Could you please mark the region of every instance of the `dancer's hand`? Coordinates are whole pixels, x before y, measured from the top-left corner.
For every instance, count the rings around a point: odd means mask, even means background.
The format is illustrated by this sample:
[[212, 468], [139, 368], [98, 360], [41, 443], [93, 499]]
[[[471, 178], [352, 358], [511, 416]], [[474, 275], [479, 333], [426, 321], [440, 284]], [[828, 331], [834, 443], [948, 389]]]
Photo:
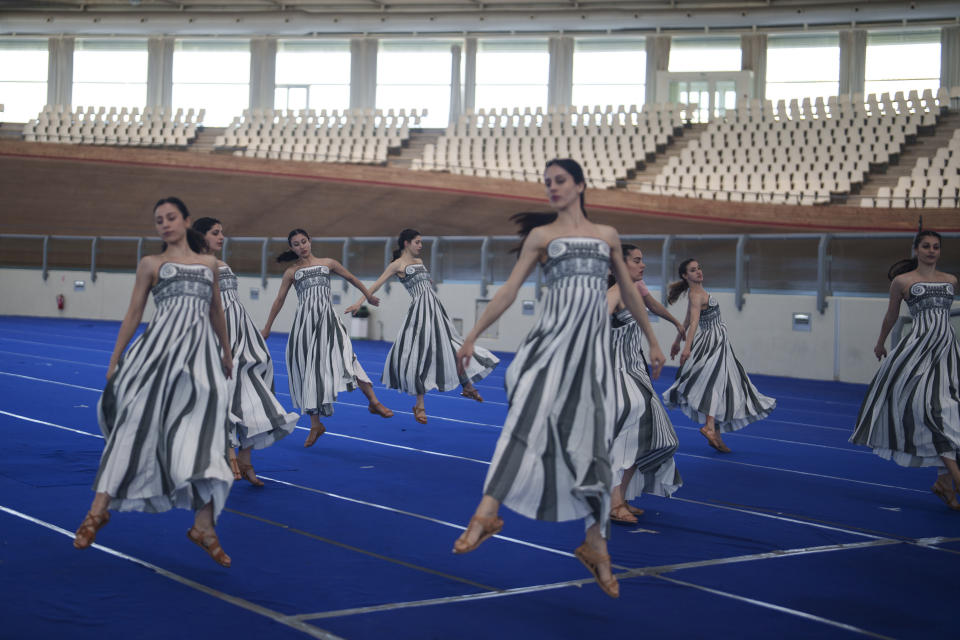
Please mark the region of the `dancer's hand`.
[[677, 354], [680, 352], [681, 348], [679, 338], [672, 344], [670, 353], [671, 359], [676, 359]]
[[351, 305], [344, 310], [344, 313], [348, 315], [354, 315], [359, 309], [362, 303], [358, 301], [358, 302]]
[[224, 373], [227, 379], [230, 379], [232, 376], [233, 366], [233, 362], [232, 355], [228, 354], [223, 354], [221, 358], [222, 365]]
[[874, 349], [874, 353], [879, 361], [884, 357], [888, 355], [887, 351], [882, 343], [878, 343]]
[[665, 356], [659, 346], [655, 346], [650, 349], [651, 376], [654, 380], [658, 379], [665, 361]]
[[456, 358], [458, 370], [458, 373], [462, 375], [469, 365], [470, 361], [474, 354], [474, 344], [470, 341], [465, 341], [456, 354]]
[[380, 302], [380, 299], [373, 295], [371, 295], [366, 298], [369, 303], [373, 306], [379, 306]]
[[265, 340], [269, 337], [271, 333], [270, 329], [266, 328], [265, 328], [260, 331], [261, 335], [264, 339]]
[[689, 358], [691, 354], [690, 348], [685, 348], [680, 356], [680, 366], [682, 367]]
[[679, 323], [675, 325], [677, 329], [678, 334], [677, 339], [678, 342], [686, 339], [686, 330], [682, 324]]

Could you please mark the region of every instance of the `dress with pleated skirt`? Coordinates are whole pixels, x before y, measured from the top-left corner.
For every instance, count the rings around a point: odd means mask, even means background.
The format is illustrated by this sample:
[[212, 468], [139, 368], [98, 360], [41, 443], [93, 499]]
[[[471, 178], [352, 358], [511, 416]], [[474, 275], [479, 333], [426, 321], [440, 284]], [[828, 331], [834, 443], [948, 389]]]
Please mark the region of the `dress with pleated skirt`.
[[475, 346], [473, 356], [463, 375], [458, 374], [456, 353], [463, 344], [463, 338], [455, 328], [435, 293], [429, 271], [420, 263], [406, 266], [403, 278], [399, 278], [412, 299], [400, 331], [387, 356], [381, 380], [385, 386], [413, 395], [421, 395], [433, 389], [447, 391], [468, 383], [480, 381], [491, 373], [500, 360], [487, 349]]
[[960, 449], [960, 350], [950, 319], [950, 311], [955, 295], [953, 284], [938, 282], [913, 283], [906, 301], [913, 319], [910, 332], [901, 339], [881, 365], [870, 385], [858, 416], [851, 442], [871, 448], [877, 455], [908, 467], [943, 466], [942, 457], [957, 459]]
[[111, 495], [111, 510], [161, 512], [175, 507], [197, 511], [212, 501], [215, 518], [221, 512], [234, 479], [227, 459], [229, 387], [222, 368], [219, 344], [209, 317], [214, 275], [208, 266], [167, 262], [159, 268], [158, 281], [152, 291], [156, 307], [154, 319], [124, 354], [98, 402], [98, 420], [106, 442], [93, 490]]
[[707, 309], [701, 312], [697, 330], [689, 359], [677, 370], [675, 382], [663, 395], [665, 405], [669, 408], [679, 409], [693, 421], [704, 425], [708, 416], [714, 416], [716, 429], [722, 433], [738, 430], [751, 423], [767, 417], [776, 407], [776, 400], [759, 393], [736, 357], [728, 339], [726, 327], [721, 320], [719, 305], [714, 296], [709, 296]]
[[227, 265], [219, 268], [219, 285], [234, 364], [232, 377], [228, 382], [231, 401], [230, 405], [231, 443], [242, 448], [262, 449], [291, 434], [295, 428], [299, 415], [285, 410], [274, 395], [274, 374], [272, 358], [261, 334], [241, 303], [238, 294], [238, 278]]
[[333, 405], [339, 392], [356, 390], [357, 382], [370, 382], [354, 352], [351, 341], [332, 304], [329, 269], [321, 264], [298, 269], [294, 275], [294, 284], [298, 297], [298, 305], [286, 349], [286, 358], [291, 396], [294, 406], [307, 413], [329, 416], [333, 414]]
[[625, 499], [630, 500], [644, 493], [668, 497], [683, 484], [673, 457], [679, 444], [674, 428], [652, 384], [642, 346], [642, 330], [628, 309], [622, 309], [612, 315], [612, 350], [615, 397], [615, 414], [614, 437], [610, 455], [615, 485], [619, 484], [625, 471], [635, 466], [637, 470], [624, 492]]
[[614, 424], [614, 399], [610, 324], [606, 306], [606, 278], [610, 263], [610, 246], [600, 239], [587, 237], [565, 237], [552, 240], [547, 247], [547, 259], [542, 265], [547, 291], [541, 304], [541, 314], [519, 348], [505, 375], [505, 384], [510, 407], [486, 477], [484, 493], [524, 516], [553, 522], [585, 518], [587, 527], [597, 522], [604, 533], [608, 529], [612, 478], [609, 454]]

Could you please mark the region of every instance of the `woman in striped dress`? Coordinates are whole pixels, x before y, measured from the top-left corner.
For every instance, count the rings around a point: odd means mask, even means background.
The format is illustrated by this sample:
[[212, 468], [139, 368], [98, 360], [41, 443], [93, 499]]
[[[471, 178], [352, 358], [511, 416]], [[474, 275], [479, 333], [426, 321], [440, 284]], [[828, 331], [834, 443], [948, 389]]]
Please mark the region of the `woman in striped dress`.
[[[238, 279], [227, 264], [218, 259], [218, 281], [234, 363], [234, 373], [230, 385], [231, 464], [236, 479], [243, 478], [255, 486], [264, 486], [263, 482], [257, 477], [251, 461], [251, 450], [265, 448], [292, 433], [299, 418], [297, 414], [285, 410], [274, 395], [274, 376], [272, 359], [262, 336], [240, 301], [238, 294]], [[216, 218], [204, 217], [193, 222], [193, 228], [203, 235], [209, 252], [216, 253], [223, 249], [224, 239], [222, 224]], [[239, 460], [233, 453], [233, 447], [240, 447]]]
[[[77, 531], [73, 545], [80, 550], [93, 544], [98, 530], [110, 520], [109, 510], [160, 512], [176, 507], [195, 511], [194, 525], [187, 533], [189, 539], [207, 552], [217, 563], [229, 568], [231, 560], [223, 550], [213, 528], [234, 480], [228, 461], [228, 379], [234, 366], [218, 289], [216, 259], [206, 255], [203, 237], [188, 227], [188, 209], [178, 198], [161, 199], [154, 208], [154, 223], [164, 242], [162, 254], [144, 257], [139, 263], [130, 305], [122, 323], [107, 372], [107, 384], [98, 404], [98, 420], [106, 441], [94, 487], [95, 496], [89, 512]], [[151, 289], [157, 312], [144, 333], [123, 353], [138, 327]]]
[[[583, 197], [585, 181], [581, 166], [571, 159], [550, 160], [545, 170], [544, 181], [554, 213], [517, 215], [523, 238], [517, 262], [506, 283], [498, 289], [456, 356], [463, 367], [473, 357], [475, 339], [509, 307], [532, 270], [541, 264], [548, 290], [539, 319], [518, 350], [506, 376], [509, 411], [488, 471], [482, 498], [463, 534], [454, 542], [454, 553], [468, 553], [502, 530], [503, 520], [497, 516], [501, 503], [526, 517], [550, 521], [585, 519], [586, 541], [574, 551], [577, 558], [589, 569], [605, 593], [616, 598], [620, 592], [607, 551], [612, 477], [609, 454], [615, 420], [610, 325], [606, 304], [606, 276], [610, 269], [623, 288], [624, 303], [638, 317], [644, 317], [643, 304], [624, 265], [617, 233], [612, 227], [590, 223], [584, 212]], [[654, 375], [658, 374], [665, 358], [654, 342], [651, 351]]]
[[[769, 415], [777, 405], [775, 399], [759, 394], [732, 350], [717, 302], [703, 287], [703, 273], [699, 262], [691, 258], [683, 261], [678, 269], [680, 280], [669, 285], [668, 304], [674, 304], [684, 292], [688, 292], [688, 307], [684, 326], [686, 330], [685, 342], [674, 384], [662, 395], [667, 408], [678, 408], [693, 421], [705, 425], [699, 430], [712, 447], [723, 453], [731, 452], [719, 434], [738, 430]], [[675, 358], [680, 350], [681, 339], [678, 335], [671, 349], [671, 357]]]
[[[683, 483], [673, 460], [679, 443], [673, 426], [653, 387], [642, 347], [641, 332], [652, 346], [658, 344], [646, 315], [636, 320], [624, 303], [619, 287], [612, 274], [608, 279], [607, 303], [612, 319], [612, 345], [615, 397], [615, 413], [614, 438], [610, 456], [615, 486], [612, 492], [611, 521], [623, 524], [636, 524], [644, 510], [632, 507], [627, 501], [644, 493], [668, 497]], [[684, 335], [684, 328], [649, 291], [642, 280], [645, 267], [641, 250], [632, 244], [622, 244], [622, 255], [631, 279], [647, 308], [675, 325], [680, 336]]]
[[851, 442], [872, 448], [876, 454], [905, 467], [937, 466], [938, 476], [932, 489], [952, 510], [960, 510], [957, 493], [960, 488], [960, 471], [957, 460], [960, 449], [960, 350], [950, 320], [950, 310], [957, 292], [958, 278], [936, 269], [941, 250], [941, 236], [935, 232], [927, 230], [919, 233], [914, 240], [915, 258], [898, 262], [888, 272], [891, 282], [889, 303], [875, 349], [878, 360], [888, 355], [884, 343], [898, 316], [902, 301], [906, 302], [913, 320], [909, 334], [901, 339], [882, 363], [869, 388], [859, 414]]
[[359, 387], [368, 400], [368, 410], [387, 419], [394, 413], [377, 400], [371, 382], [356, 357], [349, 337], [333, 308], [330, 289], [330, 274], [339, 275], [361, 291], [368, 302], [376, 307], [379, 302], [356, 277], [336, 260], [313, 256], [309, 233], [302, 229], [294, 229], [288, 235], [289, 250], [277, 257], [279, 262], [295, 261], [284, 273], [279, 290], [262, 333], [264, 340], [270, 335], [272, 324], [283, 305], [291, 284], [296, 288], [298, 305], [286, 348], [286, 360], [291, 397], [294, 405], [311, 416], [311, 429], [303, 446], [310, 448], [326, 430], [319, 417], [333, 415], [333, 403], [340, 392], [353, 390]]
[[[429, 272], [420, 258], [422, 247], [421, 233], [412, 229], [404, 229], [398, 239], [398, 246], [393, 255], [394, 259], [370, 289], [374, 293], [391, 277], [397, 277], [411, 296], [412, 300], [402, 327], [388, 354], [381, 379], [385, 386], [417, 397], [413, 411], [416, 422], [427, 424], [424, 402], [424, 395], [431, 390], [447, 391], [462, 386], [462, 396], [481, 402], [482, 398], [473, 384], [489, 375], [499, 363], [499, 359], [487, 350], [478, 347], [464, 371], [458, 371], [455, 355], [463, 341], [434, 292]], [[362, 299], [347, 309], [347, 313], [354, 313], [361, 305]]]

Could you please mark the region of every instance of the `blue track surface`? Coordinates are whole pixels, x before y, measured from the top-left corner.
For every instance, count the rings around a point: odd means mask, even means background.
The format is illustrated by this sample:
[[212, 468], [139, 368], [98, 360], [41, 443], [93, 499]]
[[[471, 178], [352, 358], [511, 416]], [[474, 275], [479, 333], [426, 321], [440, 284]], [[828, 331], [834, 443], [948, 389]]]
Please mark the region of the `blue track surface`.
[[[847, 443], [865, 387], [754, 375], [759, 390], [779, 400], [772, 418], [725, 437], [733, 454], [714, 453], [687, 418], [673, 411], [681, 447], [676, 460], [685, 483], [674, 499], [644, 498], [637, 503], [647, 510], [638, 527], [614, 527], [609, 550], [622, 575], [620, 600], [605, 597], [571, 553], [583, 538], [582, 523], [537, 523], [504, 511], [504, 533], [465, 557], [449, 552], [480, 496], [484, 474], [506, 412], [503, 376], [511, 355], [478, 387], [486, 400], [481, 405], [453, 393], [427, 395], [428, 426], [412, 420], [413, 398], [377, 387], [379, 398], [398, 414], [389, 421], [369, 414], [360, 392], [342, 395], [319, 443], [304, 450], [305, 429], [253, 457], [264, 488], [237, 481], [217, 529], [234, 567], [222, 570], [184, 537], [193, 517], [183, 510], [159, 515], [116, 513], [91, 551], [72, 549], [72, 534], [87, 509], [102, 446], [95, 411], [119, 323], [0, 317], [0, 602], [0, 638], [188, 637], [501, 638], [572, 638], [642, 634], [647, 637], [864, 637], [925, 638], [955, 634], [960, 570], [960, 513], [951, 512], [930, 492], [934, 471], [900, 468]], [[377, 381], [389, 343], [354, 343], [363, 366]], [[268, 342], [275, 358], [278, 396], [289, 407], [283, 356], [285, 335], [273, 335]], [[672, 369], [655, 384], [661, 392], [673, 378]]]

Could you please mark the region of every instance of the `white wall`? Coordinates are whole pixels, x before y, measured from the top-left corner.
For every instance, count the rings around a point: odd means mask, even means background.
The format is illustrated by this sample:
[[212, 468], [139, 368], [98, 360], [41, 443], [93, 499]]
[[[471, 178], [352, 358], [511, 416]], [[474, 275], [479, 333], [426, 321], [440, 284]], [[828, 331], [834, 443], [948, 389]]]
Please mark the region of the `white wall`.
[[[747, 294], [743, 310], [736, 311], [732, 293], [715, 292], [735, 351], [745, 368], [751, 373], [863, 383], [869, 381], [877, 368], [873, 348], [887, 304], [885, 297], [830, 297], [825, 314], [816, 312], [816, 299], [813, 295]], [[0, 314], [114, 320], [123, 319], [134, 279], [133, 273], [99, 273], [96, 283], [91, 281], [89, 272], [53, 270], [45, 282], [37, 269], [0, 268]], [[371, 309], [369, 338], [392, 341], [400, 328], [410, 300], [402, 285], [393, 281], [389, 293], [383, 288], [378, 294], [382, 301], [379, 308]], [[535, 320], [536, 315], [522, 315], [522, 300], [536, 300], [533, 286], [524, 286], [513, 305], [498, 322], [499, 337], [478, 340], [478, 344], [494, 350], [514, 351]], [[476, 321], [476, 304], [479, 297], [479, 284], [438, 284], [438, 294], [451, 318], [460, 319], [466, 332]], [[240, 294], [244, 305], [260, 327], [265, 321], [279, 285], [279, 278], [270, 278], [265, 289], [258, 277], [240, 277]], [[289, 332], [296, 306], [296, 294], [292, 290], [273, 327], [276, 332]], [[671, 325], [662, 320], [653, 325], [662, 348], [667, 353], [676, 333]], [[359, 296], [354, 288], [344, 292], [341, 280], [334, 278], [332, 294], [340, 296], [339, 313]], [[792, 331], [792, 313], [810, 313], [811, 332]], [[669, 309], [680, 319], [686, 311], [685, 298]], [[56, 295], [64, 294], [66, 303], [63, 313], [56, 309]], [[146, 321], [153, 316], [152, 301], [143, 314]], [[74, 280], [85, 282], [84, 291], [74, 291]], [[259, 300], [251, 300], [251, 289], [259, 290]], [[498, 287], [490, 286], [489, 297]]]

